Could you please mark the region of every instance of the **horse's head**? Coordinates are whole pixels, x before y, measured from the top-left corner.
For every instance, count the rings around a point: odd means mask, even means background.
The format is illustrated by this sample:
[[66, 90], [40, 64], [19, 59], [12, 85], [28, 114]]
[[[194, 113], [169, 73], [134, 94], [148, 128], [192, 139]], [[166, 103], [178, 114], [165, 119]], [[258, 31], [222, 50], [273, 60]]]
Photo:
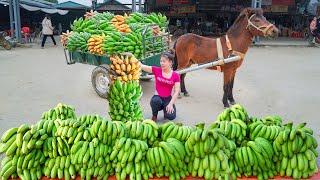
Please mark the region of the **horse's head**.
[[246, 8], [241, 12], [240, 16], [244, 16], [247, 21], [247, 29], [252, 35], [253, 36], [275, 37], [278, 35], [279, 31], [274, 24], [270, 23], [263, 15], [263, 12], [261, 8]]

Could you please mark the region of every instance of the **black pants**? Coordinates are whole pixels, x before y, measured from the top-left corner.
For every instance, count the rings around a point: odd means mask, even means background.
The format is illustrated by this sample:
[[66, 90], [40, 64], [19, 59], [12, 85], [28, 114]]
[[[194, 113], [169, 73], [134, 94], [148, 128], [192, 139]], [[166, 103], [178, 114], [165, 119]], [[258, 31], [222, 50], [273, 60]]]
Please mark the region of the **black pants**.
[[167, 119], [172, 120], [176, 118], [176, 108], [173, 104], [174, 112], [170, 114], [166, 110], [167, 105], [169, 104], [172, 98], [171, 96], [167, 97], [164, 98], [157, 95], [154, 95], [151, 99], [150, 103], [152, 110], [153, 116], [157, 116], [159, 111], [163, 110], [164, 112], [164, 117]]
[[44, 45], [48, 36], [50, 36], [55, 46], [56, 44], [56, 42], [53, 36], [54, 35], [43, 35], [43, 39], [42, 42], [41, 47], [44, 47]]

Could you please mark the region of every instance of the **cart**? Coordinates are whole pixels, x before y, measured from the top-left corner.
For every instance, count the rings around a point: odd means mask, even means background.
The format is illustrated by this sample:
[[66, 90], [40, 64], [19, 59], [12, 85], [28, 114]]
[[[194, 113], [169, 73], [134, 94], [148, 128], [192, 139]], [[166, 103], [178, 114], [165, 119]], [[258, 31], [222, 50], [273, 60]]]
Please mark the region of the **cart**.
[[[103, 98], [107, 98], [109, 89], [109, 84], [111, 81], [109, 78], [109, 74], [112, 73], [109, 66], [111, 62], [109, 56], [100, 56], [88, 53], [77, 51], [70, 52], [64, 48], [64, 52], [67, 64], [70, 65], [77, 63], [87, 64], [96, 66], [92, 72], [91, 79], [92, 85], [94, 89], [99, 96]], [[143, 64], [151, 66], [160, 66], [160, 59], [161, 53], [169, 49], [169, 45], [171, 36], [167, 31], [161, 35], [155, 36], [151, 38], [146, 38], [145, 34], [149, 28], [152, 28], [152, 25], [148, 25], [144, 30], [142, 34], [142, 38], [143, 54], [140, 60]], [[233, 56], [226, 59], [214, 60], [208, 63], [195, 66], [184, 69], [177, 71], [180, 75], [181, 74], [209, 67], [216, 66], [235, 61], [240, 60], [240, 56]], [[142, 80], [150, 80], [154, 76], [143, 72], [140, 78]], [[162, 47], [161, 52], [155, 50], [159, 42], [161, 43], [165, 42], [165, 45]], [[146, 43], [151, 41], [151, 47], [147, 48]]]

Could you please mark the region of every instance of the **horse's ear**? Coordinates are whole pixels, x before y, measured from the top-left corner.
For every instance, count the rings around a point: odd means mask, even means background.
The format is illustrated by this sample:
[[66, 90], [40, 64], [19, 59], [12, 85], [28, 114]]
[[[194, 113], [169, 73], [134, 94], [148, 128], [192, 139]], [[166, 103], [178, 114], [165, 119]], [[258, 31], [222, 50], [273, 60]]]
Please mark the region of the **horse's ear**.
[[245, 8], [244, 12], [248, 18], [252, 16], [254, 14], [261, 14], [262, 15], [263, 14], [263, 10], [260, 8]]

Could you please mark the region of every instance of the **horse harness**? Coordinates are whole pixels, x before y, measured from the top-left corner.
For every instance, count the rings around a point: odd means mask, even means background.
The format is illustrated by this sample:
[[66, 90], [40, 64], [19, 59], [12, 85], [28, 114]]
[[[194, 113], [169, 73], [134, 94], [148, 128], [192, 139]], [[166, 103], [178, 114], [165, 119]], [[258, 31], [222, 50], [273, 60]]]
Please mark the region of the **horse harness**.
[[[217, 37], [216, 42], [218, 57], [219, 64], [218, 66], [224, 65], [225, 64], [224, 59], [225, 59], [223, 54], [223, 50], [221, 40], [222, 39], [218, 38]], [[229, 53], [227, 57], [229, 57], [233, 55], [238, 56], [242, 57], [240, 58], [243, 59], [244, 59], [245, 53], [244, 53], [237, 51], [233, 50], [231, 43], [229, 39], [228, 35], [225, 35], [226, 43], [228, 50]], [[222, 67], [218, 67], [219, 70]]]

